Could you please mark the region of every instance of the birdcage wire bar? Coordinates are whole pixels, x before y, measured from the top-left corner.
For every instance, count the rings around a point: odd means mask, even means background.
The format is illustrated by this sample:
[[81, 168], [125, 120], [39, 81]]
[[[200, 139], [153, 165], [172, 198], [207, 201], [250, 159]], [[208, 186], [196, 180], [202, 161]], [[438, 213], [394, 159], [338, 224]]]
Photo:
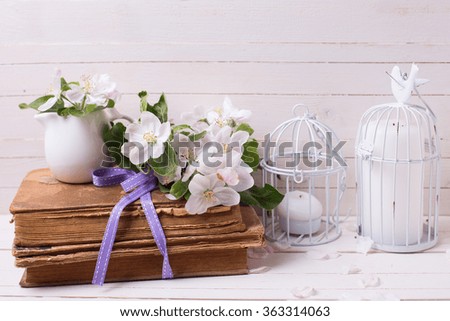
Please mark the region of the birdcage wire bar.
[[[273, 210], [264, 210], [262, 214], [262, 222], [266, 231], [265, 236], [270, 241], [285, 243], [292, 246], [308, 246], [324, 244], [336, 240], [341, 234], [339, 217], [340, 205], [346, 186], [346, 164], [331, 156], [328, 152], [336, 146], [332, 142], [340, 142], [334, 131], [329, 127], [316, 119], [315, 115], [310, 113], [308, 108], [302, 104], [294, 105], [293, 112], [296, 117], [280, 124], [269, 136], [269, 142], [273, 142], [273, 145], [265, 144], [264, 157], [261, 163], [263, 184], [268, 183], [286, 194], [296, 191], [301, 191], [313, 196], [320, 201], [322, 212], [319, 219], [312, 217], [313, 206], [312, 197], [308, 197], [306, 214], [307, 219], [302, 222], [304, 226], [301, 233], [293, 231], [291, 227], [296, 209], [289, 206], [289, 199], [286, 204], [287, 212], [287, 217], [280, 219], [280, 207]], [[286, 151], [281, 144], [287, 141], [292, 142], [292, 147]], [[306, 149], [302, 147], [304, 142], [308, 143], [312, 148]], [[306, 166], [300, 160], [306, 160], [314, 166]], [[298, 115], [301, 108], [305, 109], [304, 115]], [[290, 162], [295, 166], [287, 166]], [[342, 155], [338, 152], [339, 156], [343, 159]], [[316, 148], [321, 145], [322, 149]]]
[[374, 243], [373, 248], [391, 252], [414, 252], [426, 250], [434, 246], [438, 239], [438, 225], [440, 182], [440, 150], [435, 117], [430, 108], [411, 104], [394, 103], [378, 105], [371, 108], [364, 114], [359, 125], [356, 143], [356, 170], [358, 209], [358, 220], [359, 234], [371, 238]]

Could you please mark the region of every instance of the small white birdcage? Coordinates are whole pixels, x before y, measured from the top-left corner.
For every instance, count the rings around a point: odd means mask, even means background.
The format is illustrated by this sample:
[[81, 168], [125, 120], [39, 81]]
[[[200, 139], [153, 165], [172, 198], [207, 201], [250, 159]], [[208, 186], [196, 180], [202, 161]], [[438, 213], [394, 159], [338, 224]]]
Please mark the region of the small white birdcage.
[[[310, 113], [306, 106], [300, 104], [293, 107], [294, 118], [282, 123], [270, 134], [266, 135], [264, 147], [264, 157], [261, 163], [263, 175], [263, 183], [272, 185], [285, 194], [283, 201], [276, 209], [263, 211], [263, 224], [265, 228], [265, 235], [268, 240], [286, 243], [293, 246], [307, 246], [328, 243], [338, 238], [341, 233], [339, 225], [339, 206], [346, 187], [346, 164], [339, 150], [344, 143], [340, 141], [333, 130], [321, 122], [317, 120], [315, 115]], [[304, 108], [306, 112], [302, 115], [298, 114], [300, 108]]]
[[415, 78], [418, 71], [417, 65], [413, 65], [409, 77], [401, 73], [399, 68], [395, 67], [390, 75], [392, 90], [397, 102], [375, 106], [369, 109], [363, 116], [360, 123], [356, 143], [356, 171], [358, 206], [358, 218], [359, 234], [372, 240], [374, 248], [392, 252], [413, 252], [425, 250], [435, 245], [438, 237], [438, 224], [440, 177], [439, 161], [440, 157], [439, 140], [437, 133], [435, 115], [424, 101], [424, 107], [406, 103], [413, 91], [418, 93], [415, 87], [428, 81]]

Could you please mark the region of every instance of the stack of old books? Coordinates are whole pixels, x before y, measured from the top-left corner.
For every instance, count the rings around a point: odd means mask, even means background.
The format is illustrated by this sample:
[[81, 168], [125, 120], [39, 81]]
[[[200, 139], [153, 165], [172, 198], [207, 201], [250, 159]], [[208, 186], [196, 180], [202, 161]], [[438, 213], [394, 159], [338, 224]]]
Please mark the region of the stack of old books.
[[[20, 284], [25, 287], [52, 285], [91, 283], [100, 245], [111, 210], [124, 194], [120, 186], [99, 187], [89, 184], [74, 185], [61, 183], [52, 178], [48, 169], [39, 169], [28, 174], [22, 183], [10, 208], [15, 224], [15, 236], [13, 250], [17, 266], [26, 268]], [[243, 274], [247, 273], [247, 248], [261, 246], [263, 242], [263, 228], [253, 209], [249, 207], [216, 207], [202, 215], [187, 215], [182, 201], [171, 201], [159, 192], [154, 191], [152, 197], [167, 239], [169, 258], [175, 277], [226, 275]], [[157, 248], [138, 200], [126, 208], [122, 213], [105, 282], [156, 279], [161, 278], [162, 257]]]

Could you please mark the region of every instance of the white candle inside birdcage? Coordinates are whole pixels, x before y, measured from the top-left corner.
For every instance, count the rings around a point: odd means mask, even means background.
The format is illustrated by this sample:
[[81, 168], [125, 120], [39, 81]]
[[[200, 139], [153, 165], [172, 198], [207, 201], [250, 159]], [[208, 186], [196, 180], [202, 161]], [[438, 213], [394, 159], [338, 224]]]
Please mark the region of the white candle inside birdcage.
[[364, 235], [370, 235], [374, 243], [387, 244], [398, 246], [417, 244], [423, 235], [423, 172], [422, 163], [410, 161], [416, 159], [421, 159], [421, 150], [424, 144], [417, 118], [413, 118], [406, 120], [399, 117], [393, 121], [388, 118], [377, 121], [370, 121], [361, 129], [365, 136], [365, 140], [373, 145], [372, 160], [362, 162], [361, 170], [362, 196], [362, 227]]
[[277, 212], [279, 216], [279, 221], [281, 229], [292, 234], [313, 234], [320, 230], [322, 210], [322, 205], [318, 199], [313, 195], [306, 192], [295, 190], [286, 193], [284, 198], [277, 208]]

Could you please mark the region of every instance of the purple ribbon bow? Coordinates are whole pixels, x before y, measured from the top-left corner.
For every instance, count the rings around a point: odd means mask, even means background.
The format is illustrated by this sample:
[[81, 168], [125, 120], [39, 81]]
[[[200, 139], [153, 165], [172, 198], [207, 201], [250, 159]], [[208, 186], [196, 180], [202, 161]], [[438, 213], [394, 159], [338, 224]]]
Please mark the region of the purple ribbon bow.
[[148, 174], [140, 173], [120, 168], [102, 168], [93, 171], [93, 184], [100, 187], [120, 184], [127, 194], [120, 199], [113, 209], [110, 215], [102, 242], [96, 265], [95, 271], [92, 283], [98, 285], [103, 285], [105, 278], [112, 249], [118, 227], [120, 215], [125, 207], [140, 198], [142, 206], [156, 244], [163, 257], [162, 278], [167, 279], [173, 278], [172, 270], [170, 266], [165, 235], [152, 201], [150, 192], [157, 187], [158, 182], [152, 171]]

